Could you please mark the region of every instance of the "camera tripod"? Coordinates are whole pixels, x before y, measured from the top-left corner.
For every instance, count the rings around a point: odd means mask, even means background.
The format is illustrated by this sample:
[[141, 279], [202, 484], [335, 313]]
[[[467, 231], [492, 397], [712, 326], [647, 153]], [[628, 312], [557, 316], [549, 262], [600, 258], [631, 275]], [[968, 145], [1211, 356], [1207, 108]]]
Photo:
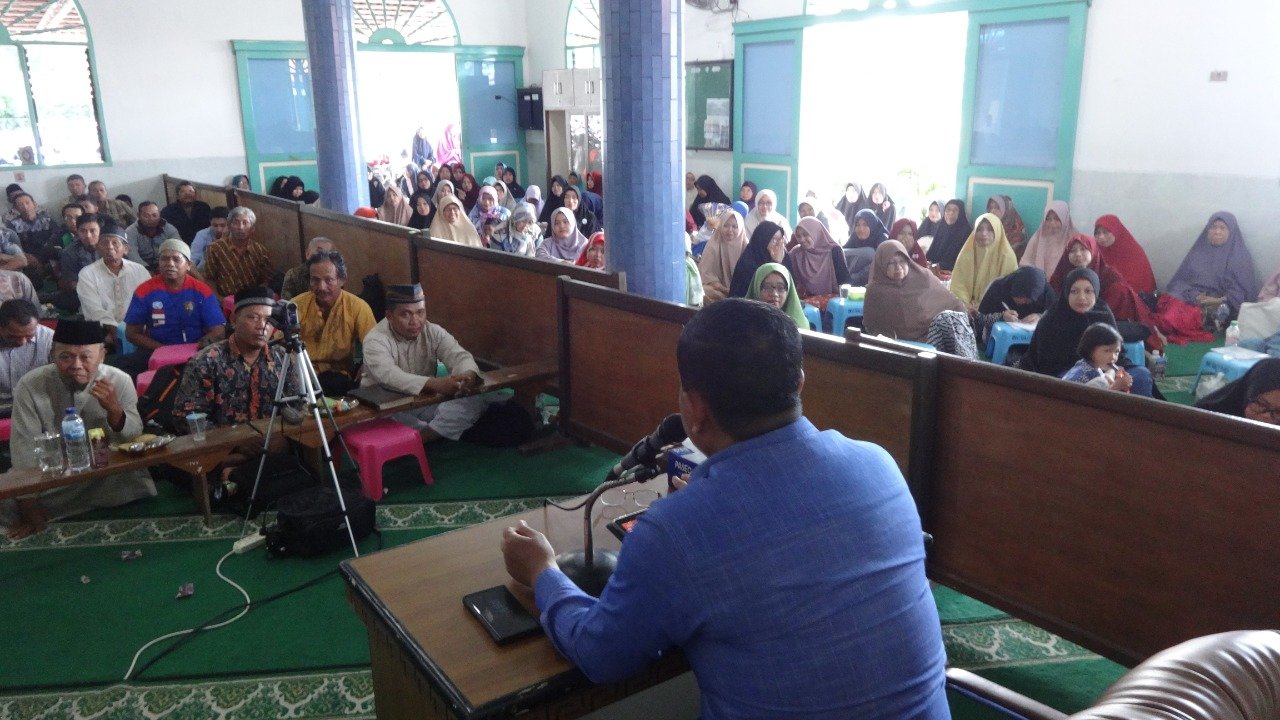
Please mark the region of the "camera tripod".
[[[334, 488], [354, 555], [360, 557], [342, 490], [333, 461], [320, 410], [323, 405], [335, 437], [348, 457], [352, 456], [345, 444], [333, 414], [332, 408], [326, 403], [318, 402], [320, 383], [313, 364], [306, 349], [296, 330], [287, 334], [281, 342], [286, 350], [272, 406], [272, 412], [264, 439], [263, 448], [241, 531], [242, 537], [246, 531], [250, 514], [253, 510], [277, 416], [291, 401], [304, 400], [307, 408], [311, 411], [320, 440], [322, 452], [322, 462], [327, 469]], [[299, 382], [299, 395], [284, 397], [285, 387], [291, 370], [296, 370]]]

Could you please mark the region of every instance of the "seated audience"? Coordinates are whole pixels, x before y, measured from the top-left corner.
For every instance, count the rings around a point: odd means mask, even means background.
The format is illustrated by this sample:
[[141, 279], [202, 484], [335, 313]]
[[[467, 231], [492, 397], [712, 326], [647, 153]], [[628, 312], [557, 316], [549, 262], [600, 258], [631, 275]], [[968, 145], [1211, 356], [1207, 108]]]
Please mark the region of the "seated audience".
[[816, 217], [827, 229], [835, 240], [841, 244], [846, 243], [850, 233], [850, 229], [843, 215], [832, 206], [823, 204], [817, 197], [816, 193], [810, 189], [798, 204], [797, 209], [799, 218], [810, 217]]
[[340, 253], [331, 251], [312, 254], [307, 260], [310, 290], [295, 296], [301, 329], [300, 336], [305, 343], [325, 395], [339, 398], [356, 385], [355, 346], [363, 341], [376, 322], [370, 306], [361, 298], [343, 289], [347, 276], [346, 264]]
[[[387, 316], [373, 327], [364, 341], [365, 368], [361, 382], [362, 386], [379, 385], [387, 389], [411, 395], [430, 394], [441, 395], [454, 399], [393, 415], [394, 419], [419, 431], [426, 443], [444, 437], [455, 441], [481, 417], [488, 402], [475, 394], [482, 385], [478, 366], [471, 355], [443, 328], [428, 321], [421, 285], [388, 285], [386, 292]], [[449, 375], [437, 377], [437, 362], [444, 364]]]
[[786, 239], [783, 229], [774, 223], [766, 221], [757, 226], [736, 264], [730, 282], [730, 297], [745, 297], [759, 267], [770, 262], [786, 265], [791, 261], [785, 251]]
[[798, 242], [788, 253], [789, 261], [798, 294], [809, 303], [809, 298], [821, 298], [811, 304], [824, 308], [826, 300], [838, 293], [841, 285], [850, 284], [850, 279], [842, 248], [823, 225], [815, 218], [804, 218], [798, 224], [792, 236]]
[[782, 228], [784, 235], [790, 235], [792, 230], [790, 223], [786, 218], [776, 211], [777, 203], [776, 193], [769, 189], [763, 189], [756, 196], [756, 203], [744, 217], [744, 228], [749, 235], [761, 222], [770, 222]]
[[1061, 378], [1070, 382], [1076, 382], [1106, 390], [1128, 392], [1133, 384], [1132, 378], [1117, 364], [1123, 349], [1123, 338], [1115, 328], [1102, 322], [1089, 325], [1082, 335], [1077, 348], [1077, 354], [1080, 358]]
[[100, 324], [106, 348], [110, 355], [120, 351], [117, 335], [119, 323], [123, 322], [135, 290], [142, 284], [150, 280], [152, 275], [141, 265], [125, 258], [128, 248], [126, 233], [113, 223], [109, 223], [100, 234], [97, 246], [99, 259], [80, 270], [76, 290], [80, 303], [83, 318]]
[[716, 218], [717, 225], [703, 248], [698, 267], [703, 287], [704, 303], [714, 303], [730, 296], [735, 267], [748, 245], [748, 239], [741, 216], [735, 210], [725, 209]]
[[1140, 294], [1148, 296], [1156, 292], [1156, 285], [1153, 271], [1148, 256], [1129, 231], [1115, 215], [1102, 215], [1095, 223], [1094, 236], [1100, 249], [1101, 256], [1110, 267], [1121, 275], [1127, 284]]
[[612, 682], [631, 677], [674, 648], [681, 648], [698, 680], [702, 718], [754, 717], [907, 718], [922, 720], [949, 718], [944, 679], [945, 657], [937, 611], [925, 574], [920, 521], [914, 502], [894, 460], [880, 447], [816, 428], [802, 415], [800, 393], [803, 383], [801, 338], [791, 319], [777, 309], [752, 301], [726, 300], [697, 313], [683, 328], [677, 350], [682, 421], [692, 440], [707, 456], [680, 489], [641, 515], [625, 543], [616, 569], [599, 599], [585, 594], [558, 568], [548, 539], [525, 524], [505, 529], [501, 542], [506, 566], [514, 582], [532, 589], [545, 631], [555, 648], [594, 682]]
[[[584, 205], [581, 199], [579, 190], [573, 187], [567, 187], [563, 196], [564, 208], [572, 212], [575, 218], [578, 231], [586, 237], [590, 237], [602, 227], [596, 214]], [[551, 231], [548, 227], [548, 236]]]
[[864, 194], [861, 185], [855, 182], [849, 182], [846, 186], [844, 193], [836, 203], [835, 208], [843, 215], [848, 226], [852, 227], [857, 212], [863, 209], [870, 208], [870, 203]]
[[851, 236], [843, 248], [851, 284], [858, 286], [865, 286], [868, 280], [876, 249], [888, 236], [888, 231], [873, 209], [867, 208], [857, 212], [852, 223]]
[[712, 202], [729, 205], [733, 202], [720, 188], [714, 179], [707, 175], [701, 175], [694, 180], [695, 198], [688, 209], [695, 223], [699, 227], [705, 224], [707, 219], [700, 207], [705, 203]]
[[1202, 409], [1280, 426], [1280, 358], [1264, 358], [1256, 363], [1242, 376], [1197, 401], [1194, 406]]
[[448, 196], [456, 196], [456, 188], [451, 180], [445, 179], [438, 182], [433, 189], [431, 198], [432, 202], [435, 207], [435, 215], [439, 215], [444, 198]]
[[24, 192], [15, 193], [13, 204], [17, 216], [6, 222], [6, 226], [18, 236], [20, 246], [27, 257], [27, 265], [22, 271], [34, 281], [41, 281], [50, 271], [51, 264], [60, 258], [61, 250], [56, 237], [57, 225], [44, 211], [39, 208], [32, 196]]
[[746, 180], [741, 185], [739, 191], [739, 200], [747, 205], [748, 210], [754, 209], [756, 198], [759, 191], [758, 185], [752, 181]]
[[309, 267], [306, 260], [317, 253], [335, 252], [338, 250], [334, 241], [326, 237], [317, 236], [308, 243], [304, 257], [303, 262], [287, 271], [284, 276], [281, 289], [280, 298], [287, 300], [291, 300], [297, 296], [310, 290], [310, 276]]
[[1068, 203], [1056, 200], [1050, 202], [1046, 209], [1040, 226], [1027, 243], [1024, 253], [1019, 261], [1020, 265], [1039, 267], [1048, 276], [1052, 275], [1059, 260], [1065, 252], [1068, 240], [1080, 234], [1074, 225], [1070, 216]]
[[196, 343], [201, 349], [225, 337], [225, 318], [213, 289], [189, 274], [192, 266], [187, 245], [178, 239], [170, 239], [161, 245], [159, 255], [160, 274], [144, 282], [135, 289], [124, 317], [126, 325], [126, 338], [136, 349], [118, 359], [115, 364], [133, 376], [146, 370], [153, 351], [161, 346]]
[[758, 300], [781, 310], [794, 321], [799, 329], [810, 330], [811, 326], [804, 313], [803, 303], [798, 295], [791, 274], [783, 264], [769, 262], [763, 264], [757, 269], [746, 297], [752, 300]]
[[455, 169], [455, 181], [457, 193], [467, 213], [475, 206], [479, 198], [479, 190], [480, 186], [473, 175], [464, 171], [459, 181], [458, 174]]
[[588, 238], [579, 231], [572, 211], [565, 205], [552, 212], [552, 220], [549, 227], [550, 233], [536, 251], [535, 257], [569, 263], [575, 262], [588, 242]]
[[256, 216], [251, 209], [240, 205], [229, 212], [227, 234], [225, 239], [209, 246], [206, 251], [203, 269], [205, 279], [221, 297], [234, 296], [247, 289], [267, 285], [273, 272], [273, 265], [265, 246], [251, 238], [256, 224]]
[[1241, 304], [1258, 296], [1253, 262], [1235, 216], [1229, 212], [1221, 211], [1213, 214], [1168, 284], [1166, 292], [1186, 303], [1199, 306], [1206, 314], [1215, 311], [1218, 305], [1227, 303], [1232, 317], [1237, 314]]
[[210, 226], [211, 208], [207, 203], [198, 200], [194, 184], [183, 180], [176, 187], [177, 199], [161, 210], [161, 217], [176, 229], [182, 240], [188, 244], [192, 243], [197, 232]]
[[395, 184], [386, 184], [383, 201], [377, 208], [378, 218], [382, 221], [399, 225], [407, 226], [413, 213], [408, 202]]
[[510, 217], [510, 211], [500, 204], [496, 189], [487, 185], [481, 187], [477, 203], [468, 216], [469, 221], [475, 226], [477, 233], [483, 235], [483, 227], [488, 220], [495, 219], [501, 224], [505, 223]]
[[436, 209], [432, 202], [430, 193], [425, 190], [417, 190], [410, 196], [409, 203], [412, 213], [407, 225], [411, 228], [424, 231], [428, 230], [435, 217]]
[[[965, 306], [932, 273], [912, 260], [903, 245], [895, 240], [888, 240], [877, 248], [872, 272], [868, 281], [864, 303], [863, 327], [865, 332], [883, 335], [896, 339], [929, 342], [930, 330], [937, 317], [945, 311], [965, 313]], [[968, 345], [974, 344], [972, 331], [968, 331]]]
[[1007, 195], [995, 195], [990, 197], [987, 203], [986, 212], [994, 215], [999, 218], [1004, 228], [1006, 239], [1014, 251], [1016, 257], [1021, 259], [1025, 251], [1027, 242], [1025, 224], [1015, 206], [1011, 197]]
[[536, 185], [529, 185], [524, 194], [524, 202], [530, 205], [534, 208], [534, 220], [537, 221], [537, 217], [541, 213], [544, 203], [540, 187]]
[[50, 363], [54, 331], [38, 322], [39, 314], [37, 307], [25, 299], [11, 299], [0, 304], [0, 418], [10, 418], [12, 408], [14, 388], [19, 379], [35, 368]]
[[992, 281], [1016, 270], [1018, 266], [1016, 258], [1004, 235], [1004, 229], [998, 218], [988, 213], [980, 216], [971, 234], [962, 248], [953, 267], [949, 289], [964, 305], [971, 315], [976, 315], [983, 295]]
[[190, 245], [192, 264], [197, 267], [202, 265], [207, 248], [213, 243], [220, 241], [226, 236], [229, 211], [226, 206], [219, 206], [212, 209], [210, 216], [210, 222], [209, 226], [197, 232], [193, 241]]
[[[998, 321], [1036, 324], [1045, 312], [1055, 303], [1057, 295], [1049, 284], [1044, 273], [1038, 268], [1025, 266], [991, 282], [983, 296], [978, 308], [979, 318], [979, 339], [985, 342], [989, 337], [992, 326]], [[1005, 364], [1010, 364], [1021, 356], [1011, 357]]]
[[429, 231], [430, 237], [446, 240], [473, 247], [484, 247], [475, 226], [468, 220], [463, 201], [455, 195], [447, 194], [438, 194], [437, 212]]
[[[58, 246], [64, 250], [74, 244], [76, 240], [75, 232], [77, 220], [85, 212], [81, 206], [70, 204], [63, 206], [61, 213], [62, 222], [59, 229]], [[17, 267], [12, 264], [18, 261], [11, 257], [12, 253], [0, 249], [0, 267], [7, 269], [21, 269], [26, 263], [25, 256], [20, 251], [18, 254], [22, 263], [21, 267]], [[6, 228], [0, 227], [0, 239], [7, 235], [11, 237], [14, 245], [21, 247], [16, 235]], [[4, 244], [8, 244], [7, 238]]]
[[602, 174], [598, 172], [586, 172], [584, 187], [579, 188], [582, 206], [590, 210], [595, 216], [600, 226], [604, 227], [605, 220], [604, 216], [603, 187]]
[[162, 217], [158, 205], [150, 200], [140, 203], [138, 210], [138, 220], [126, 229], [130, 251], [128, 258], [145, 266], [152, 272], [158, 269], [157, 251], [160, 244], [169, 239], [181, 237], [176, 227], [171, 224]]
[[0, 226], [0, 269], [18, 271], [26, 267], [28, 262], [17, 234], [6, 226]]
[[563, 191], [568, 185], [567, 181], [562, 177], [557, 175], [551, 178], [548, 185], [548, 193], [546, 198], [539, 213], [538, 220], [540, 224], [550, 224], [551, 214], [557, 209], [563, 206]]
[[869, 207], [875, 213], [881, 224], [887, 228], [893, 225], [897, 217], [896, 205], [888, 193], [884, 184], [878, 182], [873, 184], [868, 193]]
[[604, 270], [606, 265], [605, 250], [605, 235], [604, 231], [598, 231], [590, 237], [588, 243], [575, 262], [575, 265], [592, 269]]
[[957, 257], [972, 231], [972, 227], [968, 219], [964, 203], [960, 198], [947, 201], [943, 209], [941, 223], [936, 229], [926, 255], [934, 274], [950, 273], [954, 267]]
[[6, 270], [0, 270], [0, 302], [18, 298], [24, 299], [39, 307], [40, 303], [36, 290], [30, 279], [21, 272]]
[[932, 238], [937, 230], [941, 226], [942, 218], [942, 203], [935, 200], [930, 202], [926, 212], [924, 220], [921, 222], [917, 231], [918, 239]]
[[915, 222], [909, 218], [899, 218], [893, 225], [888, 238], [896, 240], [904, 246], [914, 263], [928, 269], [928, 262], [926, 254], [918, 242], [919, 231]]
[[65, 182], [69, 194], [60, 204], [62, 205], [74, 203], [87, 195], [87, 187], [85, 178], [79, 174], [72, 174], [67, 177]]
[[1149, 348], [1153, 350], [1163, 350], [1166, 343], [1156, 327], [1156, 317], [1142, 299], [1117, 271], [1112, 269], [1105, 261], [1095, 239], [1090, 236], [1081, 234], [1072, 238], [1050, 281], [1055, 291], [1062, 292], [1062, 280], [1071, 269], [1084, 267], [1093, 270], [1099, 278], [1101, 289], [1101, 298], [1111, 310], [1117, 321], [1139, 324], [1149, 331], [1145, 339]]
[[[1100, 283], [1096, 274], [1087, 268], [1077, 268], [1068, 273], [1063, 283], [1063, 291], [1037, 324], [1028, 350], [1019, 363], [1024, 370], [1060, 377], [1073, 366], [1078, 358], [1076, 351], [1085, 329], [1096, 322], [1103, 322], [1115, 327], [1115, 321], [1110, 310], [1100, 298]], [[1145, 366], [1137, 366], [1132, 359], [1122, 356], [1120, 364], [1133, 379], [1132, 393], [1150, 397], [1154, 391], [1150, 373]]]
[[535, 208], [531, 204], [521, 202], [509, 217], [505, 230], [498, 233], [498, 247], [502, 250], [527, 257], [533, 257], [543, 240], [541, 229], [537, 224]]
[[502, 170], [501, 179], [506, 186], [510, 195], [514, 198], [523, 198], [527, 197], [527, 189], [518, 183], [514, 168], [510, 167], [506, 167]]
[[9, 205], [2, 217], [0, 217], [0, 221], [6, 224], [10, 221], [18, 217], [19, 213], [16, 207], [16, 201], [17, 197], [25, 192], [18, 183], [10, 183], [6, 188], [6, 198]]
[[237, 174], [232, 177], [228, 187], [233, 189], [250, 191], [252, 190], [249, 178], [246, 174]]
[[123, 201], [109, 196], [105, 183], [100, 180], [94, 180], [88, 184], [88, 196], [97, 204], [100, 213], [110, 216], [119, 227], [126, 228], [137, 220], [132, 207]]
[[[23, 376], [14, 389], [11, 435], [15, 438], [34, 438], [42, 433], [59, 432], [67, 408], [75, 407], [87, 429], [104, 428], [109, 442], [114, 444], [138, 436], [144, 428], [136, 407], [137, 395], [132, 381], [125, 373], [102, 362], [105, 356], [100, 325], [93, 321], [61, 320], [52, 338], [52, 364], [39, 366]], [[135, 470], [53, 489], [0, 504], [0, 524], [7, 525], [9, 539], [17, 539], [42, 531], [49, 521], [79, 514], [95, 508], [116, 506], [156, 494], [155, 486], [146, 470]], [[38, 468], [34, 442], [19, 442], [12, 445], [14, 469]]]

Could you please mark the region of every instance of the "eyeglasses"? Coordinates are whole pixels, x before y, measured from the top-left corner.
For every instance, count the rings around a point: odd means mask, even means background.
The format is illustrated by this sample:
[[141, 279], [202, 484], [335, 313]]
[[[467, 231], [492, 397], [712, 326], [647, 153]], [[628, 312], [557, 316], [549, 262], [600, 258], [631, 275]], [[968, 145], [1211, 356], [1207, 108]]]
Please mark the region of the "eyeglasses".
[[1274, 406], [1260, 399], [1254, 399], [1249, 404], [1257, 415], [1267, 417], [1280, 424], [1280, 407]]
[[788, 287], [786, 284], [762, 283], [760, 290], [761, 294], [773, 294], [786, 295], [788, 291]]
[[606, 507], [618, 507], [633, 506], [638, 509], [651, 507], [652, 503], [661, 498], [661, 494], [656, 490], [642, 488], [621, 490], [614, 488], [602, 494], [599, 499], [600, 504]]

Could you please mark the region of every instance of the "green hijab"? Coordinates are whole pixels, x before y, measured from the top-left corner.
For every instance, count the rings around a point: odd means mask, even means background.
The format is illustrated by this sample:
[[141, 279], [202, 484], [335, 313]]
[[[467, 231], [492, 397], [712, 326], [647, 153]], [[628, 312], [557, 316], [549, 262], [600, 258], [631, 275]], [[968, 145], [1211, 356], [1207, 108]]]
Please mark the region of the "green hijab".
[[802, 303], [796, 291], [793, 279], [789, 271], [782, 264], [774, 263], [764, 263], [755, 272], [746, 298], [757, 300], [762, 300], [760, 289], [765, 278], [772, 273], [778, 273], [784, 277], [788, 285], [787, 297], [782, 310], [794, 320], [799, 328], [806, 330], [810, 329], [810, 325], [804, 314]]

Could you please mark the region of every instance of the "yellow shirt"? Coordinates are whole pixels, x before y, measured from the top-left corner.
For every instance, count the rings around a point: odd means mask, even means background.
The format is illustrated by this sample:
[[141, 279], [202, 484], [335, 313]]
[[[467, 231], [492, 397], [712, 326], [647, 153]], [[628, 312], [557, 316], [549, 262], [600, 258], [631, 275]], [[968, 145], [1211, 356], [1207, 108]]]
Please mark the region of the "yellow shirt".
[[377, 323], [369, 305], [357, 296], [343, 290], [326, 317], [322, 313], [312, 292], [305, 292], [292, 298], [298, 307], [301, 336], [317, 373], [333, 371], [355, 376], [354, 347], [357, 342], [361, 342]]

